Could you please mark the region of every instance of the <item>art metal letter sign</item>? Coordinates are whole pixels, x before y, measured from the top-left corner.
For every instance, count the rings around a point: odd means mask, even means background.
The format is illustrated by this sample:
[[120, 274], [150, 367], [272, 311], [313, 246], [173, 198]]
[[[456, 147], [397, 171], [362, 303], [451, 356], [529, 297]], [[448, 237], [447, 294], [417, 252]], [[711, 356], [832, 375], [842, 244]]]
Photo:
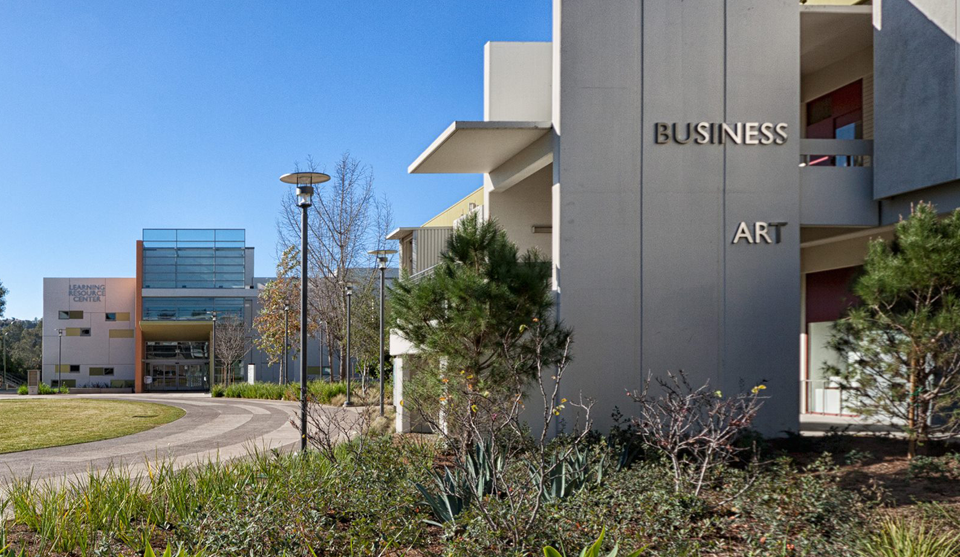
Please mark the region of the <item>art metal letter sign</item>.
[[94, 285], [88, 284], [71, 284], [69, 287], [69, 295], [74, 302], [98, 302], [102, 301], [102, 297], [106, 294], [105, 284]]
[[683, 145], [691, 143], [698, 144], [717, 144], [722, 145], [728, 143], [750, 145], [781, 145], [787, 142], [787, 131], [788, 125], [784, 123], [758, 122], [718, 123], [704, 122], [680, 124], [674, 123], [656, 122], [655, 127], [655, 144], [675, 143]]
[[[751, 227], [745, 222], [740, 222], [732, 241], [732, 244], [737, 244], [742, 241], [748, 244], [757, 244], [761, 243], [772, 244], [777, 244], [781, 243], [781, 228], [788, 224], [785, 222], [761, 222], [757, 221]], [[772, 231], [774, 238], [769, 237]]]

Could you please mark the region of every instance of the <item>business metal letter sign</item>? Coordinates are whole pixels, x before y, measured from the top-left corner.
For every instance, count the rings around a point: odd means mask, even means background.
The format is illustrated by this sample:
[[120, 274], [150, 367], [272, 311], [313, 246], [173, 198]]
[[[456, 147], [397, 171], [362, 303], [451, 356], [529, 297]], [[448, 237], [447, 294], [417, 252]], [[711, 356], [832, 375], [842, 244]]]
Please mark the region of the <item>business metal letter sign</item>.
[[102, 297], [106, 295], [106, 289], [105, 284], [70, 284], [68, 294], [74, 302], [98, 302], [102, 301]]
[[784, 123], [758, 122], [718, 123], [704, 122], [680, 124], [674, 123], [656, 122], [655, 127], [655, 144], [662, 144], [674, 143], [679, 144], [716, 144], [721, 145], [729, 143], [747, 145], [781, 145], [786, 143], [788, 125]]
[[[748, 244], [758, 244], [762, 243], [771, 244], [777, 244], [781, 243], [781, 228], [786, 226], [787, 222], [755, 222], [752, 227], [745, 222], [741, 221], [738, 226], [731, 244], [737, 244], [742, 241]], [[770, 233], [774, 234], [771, 240]]]

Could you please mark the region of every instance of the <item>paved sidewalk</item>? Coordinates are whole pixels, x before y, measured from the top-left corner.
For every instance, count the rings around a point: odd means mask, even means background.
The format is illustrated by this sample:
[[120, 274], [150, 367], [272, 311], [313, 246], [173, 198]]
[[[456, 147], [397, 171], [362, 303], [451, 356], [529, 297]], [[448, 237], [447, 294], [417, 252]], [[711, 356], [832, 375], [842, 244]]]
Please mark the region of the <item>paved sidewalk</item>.
[[[0, 487], [14, 477], [27, 477], [58, 482], [75, 478], [92, 470], [102, 470], [111, 466], [128, 468], [133, 473], [145, 473], [148, 462], [167, 460], [180, 467], [216, 459], [225, 460], [247, 455], [254, 447], [261, 450], [294, 450], [299, 447], [299, 433], [289, 422], [299, 406], [294, 402], [217, 398], [211, 398], [205, 393], [168, 394], [112, 395], [58, 395], [64, 397], [106, 399], [155, 402], [183, 408], [186, 414], [180, 419], [144, 432], [108, 440], [0, 455]], [[0, 394], [0, 400], [11, 398]]]

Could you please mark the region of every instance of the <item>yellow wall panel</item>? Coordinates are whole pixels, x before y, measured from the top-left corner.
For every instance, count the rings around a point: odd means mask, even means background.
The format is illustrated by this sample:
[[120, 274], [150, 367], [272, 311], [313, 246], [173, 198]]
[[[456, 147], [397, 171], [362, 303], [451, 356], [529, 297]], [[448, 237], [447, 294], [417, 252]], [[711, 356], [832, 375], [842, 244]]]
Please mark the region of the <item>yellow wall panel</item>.
[[134, 329], [110, 329], [109, 334], [109, 338], [134, 338]]

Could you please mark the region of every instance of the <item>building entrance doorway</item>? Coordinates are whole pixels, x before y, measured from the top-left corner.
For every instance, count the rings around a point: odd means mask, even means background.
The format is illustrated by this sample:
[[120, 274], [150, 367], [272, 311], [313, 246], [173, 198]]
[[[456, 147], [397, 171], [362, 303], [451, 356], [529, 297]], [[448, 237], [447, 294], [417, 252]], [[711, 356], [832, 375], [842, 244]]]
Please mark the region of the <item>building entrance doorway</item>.
[[148, 391], [201, 391], [209, 389], [208, 380], [208, 363], [191, 363], [163, 361], [147, 361], [145, 365], [145, 376], [151, 378], [146, 385]]

